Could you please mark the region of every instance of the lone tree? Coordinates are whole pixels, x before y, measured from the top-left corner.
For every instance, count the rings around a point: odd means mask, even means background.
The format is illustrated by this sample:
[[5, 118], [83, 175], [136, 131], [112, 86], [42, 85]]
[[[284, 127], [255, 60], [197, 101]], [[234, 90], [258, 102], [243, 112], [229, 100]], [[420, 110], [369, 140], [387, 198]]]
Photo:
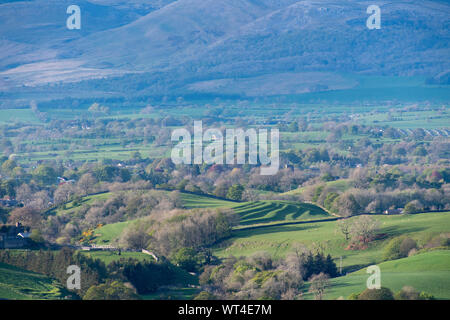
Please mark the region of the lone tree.
[[352, 241], [356, 243], [367, 243], [373, 240], [374, 237], [379, 228], [379, 222], [367, 215], [363, 215], [358, 217], [354, 219], [351, 225], [350, 230], [352, 237]]
[[348, 241], [350, 238], [351, 223], [349, 219], [342, 219], [337, 221], [337, 229], [345, 236], [345, 240]]
[[236, 185], [231, 186], [228, 191], [227, 194], [227, 198], [234, 200], [239, 201], [242, 199], [243, 191], [244, 193], [244, 188], [243, 186], [239, 184], [234, 184]]

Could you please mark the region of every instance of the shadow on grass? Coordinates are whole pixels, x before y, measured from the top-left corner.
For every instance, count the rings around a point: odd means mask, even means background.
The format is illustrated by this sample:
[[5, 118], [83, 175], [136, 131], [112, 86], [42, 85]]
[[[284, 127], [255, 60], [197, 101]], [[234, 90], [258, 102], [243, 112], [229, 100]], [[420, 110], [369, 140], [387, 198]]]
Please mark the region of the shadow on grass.
[[252, 228], [241, 230], [234, 230], [232, 234], [232, 238], [246, 238], [258, 235], [274, 233], [281, 233], [294, 232], [301, 231], [309, 229], [318, 228], [314, 225], [305, 225], [307, 224], [300, 225], [296, 225], [290, 224], [292, 225], [274, 226], [264, 226]]
[[343, 267], [343, 273], [344, 275], [350, 273], [358, 271], [371, 265], [377, 264], [373, 262], [374, 263], [364, 264], [357, 264], [349, 266]]
[[384, 233], [394, 237], [403, 235], [406, 233], [411, 233], [418, 232], [428, 229], [425, 227], [409, 227], [398, 225], [400, 226], [395, 226], [383, 227], [380, 229], [380, 233]]

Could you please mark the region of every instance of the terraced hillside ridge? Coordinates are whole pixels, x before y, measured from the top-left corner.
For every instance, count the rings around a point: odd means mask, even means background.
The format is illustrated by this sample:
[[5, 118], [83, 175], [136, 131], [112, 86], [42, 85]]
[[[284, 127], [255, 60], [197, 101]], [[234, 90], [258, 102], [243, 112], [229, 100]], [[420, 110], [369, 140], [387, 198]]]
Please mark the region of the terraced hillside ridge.
[[[398, 292], [405, 286], [411, 286], [420, 292], [423, 291], [432, 295], [437, 299], [450, 299], [450, 250], [436, 250], [433, 251], [421, 253], [406, 258], [385, 262], [378, 264], [381, 272], [381, 285], [390, 289], [394, 292]], [[366, 281], [369, 275], [366, 272], [366, 267], [360, 270], [331, 280], [331, 286], [329, 291], [325, 298], [330, 299], [341, 297], [347, 298], [350, 294], [362, 292], [366, 287]]]
[[[184, 209], [207, 208], [230, 208], [240, 216], [240, 222], [236, 229], [258, 226], [296, 222], [318, 220], [331, 218], [332, 216], [322, 209], [317, 206], [312, 204], [280, 200], [271, 200], [242, 202], [242, 203], [220, 199], [212, 197], [186, 193], [181, 193], [180, 196]], [[98, 244], [109, 244], [119, 237], [124, 229], [137, 220], [128, 220], [130, 221], [119, 222], [105, 225], [95, 230], [96, 237], [94, 241]]]
[[56, 281], [44, 275], [32, 272], [6, 264], [0, 262], [0, 299], [23, 300], [62, 299], [67, 295], [67, 291]]
[[330, 218], [330, 216], [327, 212], [315, 205], [290, 201], [276, 200], [271, 200], [269, 201], [259, 201], [247, 202], [239, 206], [234, 207], [233, 210], [240, 215], [240, 225], [245, 226], [265, 224], [270, 224], [286, 222], [303, 221]]

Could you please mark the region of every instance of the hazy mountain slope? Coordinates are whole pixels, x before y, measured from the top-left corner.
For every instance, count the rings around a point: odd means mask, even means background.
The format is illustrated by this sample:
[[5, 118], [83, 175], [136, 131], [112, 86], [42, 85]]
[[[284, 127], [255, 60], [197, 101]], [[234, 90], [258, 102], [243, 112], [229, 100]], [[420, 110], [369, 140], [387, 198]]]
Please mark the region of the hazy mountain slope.
[[[440, 1], [379, 1], [382, 16], [380, 30], [369, 30], [366, 26], [367, 14], [366, 9], [372, 1], [352, 1], [316, 0], [306, 1], [284, 0], [205, 0], [151, 1], [146, 4], [160, 8], [140, 18], [133, 17], [135, 6], [144, 5], [142, 0], [133, 0], [127, 5], [122, 0], [92, 0], [92, 16], [103, 10], [113, 10], [97, 20], [88, 17], [82, 18], [94, 26], [78, 34], [64, 30], [66, 15], [56, 24], [54, 9], [48, 9], [48, 20], [46, 13], [40, 19], [37, 14], [11, 35], [4, 31], [0, 42], [3, 71], [7, 65], [11, 69], [0, 74], [3, 86], [21, 85], [23, 80], [32, 85], [56, 81], [72, 81], [136, 73], [125, 81], [135, 83], [136, 89], [149, 94], [176, 90], [180, 92], [221, 92], [253, 95], [266, 94], [270, 88], [279, 94], [299, 93], [344, 88], [355, 84], [343, 75], [351, 73], [362, 73], [370, 75], [419, 75], [433, 76], [450, 70], [450, 19], [450, 4]], [[11, 21], [17, 24], [17, 15], [4, 10], [5, 6], [21, 5], [14, 3], [0, 6], [0, 15], [14, 17]], [[34, 61], [47, 62], [53, 62], [20, 66]], [[46, 27], [56, 31], [45, 33]], [[25, 40], [31, 36], [36, 42]]]
[[121, 9], [125, 8], [127, 9], [131, 9], [139, 14], [144, 15], [161, 8], [177, 0], [88, 0], [93, 3], [105, 6], [112, 6]]
[[75, 3], [81, 7], [81, 30], [67, 30], [66, 21], [69, 16], [66, 12], [68, 6], [74, 3], [70, 0], [36, 0], [32, 1], [9, 2], [0, 5], [0, 45], [2, 58], [0, 62], [0, 68], [17, 64], [27, 63], [31, 61], [41, 61], [56, 57], [64, 46], [69, 46], [71, 40], [82, 38], [92, 33], [127, 24], [141, 16], [129, 11], [93, 4], [84, 0]]
[[[225, 36], [232, 34], [241, 27], [270, 12], [274, 9], [263, 1], [233, 0], [222, 1], [214, 0], [179, 0], [145, 16], [126, 26], [92, 35], [74, 43], [73, 47], [78, 51], [73, 52], [73, 57], [80, 56], [91, 64], [109, 65], [142, 71], [149, 70], [153, 67], [167, 66], [172, 67], [182, 61], [195, 56], [208, 45]], [[283, 3], [291, 3], [295, 1], [283, 1]]]
[[[180, 0], [146, 16], [127, 26], [112, 31], [89, 36], [80, 48], [80, 55], [95, 66], [107, 61], [112, 67], [127, 68], [133, 67], [140, 71], [158, 71], [166, 86], [183, 87], [190, 92], [215, 92], [242, 93], [256, 95], [277, 83], [278, 93], [300, 93], [322, 88], [330, 89], [348, 86], [348, 81], [336, 82], [336, 78], [319, 73], [311, 77], [311, 72], [360, 73], [382, 75], [411, 75], [420, 74], [433, 75], [449, 69], [449, 56], [450, 30], [449, 25], [450, 5], [436, 1], [412, 1], [380, 2], [382, 13], [382, 29], [369, 31], [366, 26], [368, 1], [286, 1], [282, 3], [274, 1], [214, 1]], [[151, 88], [153, 75], [141, 75]], [[88, 43], [99, 43], [101, 37], [106, 43], [95, 49]], [[323, 81], [310, 81], [321, 76]], [[113, 39], [124, 39], [119, 43]]]
[[[428, 1], [386, 2], [382, 6], [382, 28], [378, 30], [368, 30], [365, 25], [368, 15], [364, 12], [368, 2], [354, 4], [356, 1], [301, 1], [286, 8], [272, 13], [241, 28], [237, 34], [226, 39], [222, 39], [209, 47], [207, 52], [189, 62], [188, 70], [206, 70], [203, 66], [208, 65], [206, 72], [217, 78], [217, 73], [227, 78], [245, 78], [269, 74], [290, 72], [297, 73], [316, 71], [334, 71], [343, 73], [356, 72], [368, 74], [408, 75], [415, 74], [434, 74], [449, 69], [449, 49], [450, 37], [449, 26], [450, 6]], [[231, 88], [239, 82], [231, 79], [223, 89]]]

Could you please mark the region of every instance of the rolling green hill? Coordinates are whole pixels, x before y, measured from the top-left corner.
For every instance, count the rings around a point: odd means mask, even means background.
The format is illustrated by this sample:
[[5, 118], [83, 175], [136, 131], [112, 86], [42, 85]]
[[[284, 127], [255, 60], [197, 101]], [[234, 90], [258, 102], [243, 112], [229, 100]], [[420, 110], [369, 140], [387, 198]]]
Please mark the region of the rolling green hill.
[[[395, 293], [400, 290], [405, 286], [411, 286], [420, 291], [424, 291], [433, 295], [438, 299], [450, 299], [450, 250], [436, 250], [417, 254], [413, 256], [397, 260], [384, 262], [379, 264], [381, 275], [381, 285], [390, 289]], [[330, 281], [331, 286], [325, 297], [327, 299], [334, 299], [340, 297], [347, 298], [350, 294], [362, 292], [366, 287], [366, 283], [367, 279], [370, 275], [366, 273], [366, 268], [356, 271], [345, 276], [336, 278]]]
[[0, 263], [0, 299], [28, 300], [45, 299], [61, 299], [67, 296], [67, 291], [56, 281], [46, 276], [2, 263]]
[[46, 212], [49, 214], [53, 214], [60, 215], [74, 213], [77, 208], [81, 205], [86, 205], [91, 204], [96, 201], [99, 200], [105, 200], [112, 196], [114, 194], [111, 192], [103, 192], [98, 194], [88, 195], [81, 198], [80, 204], [76, 205], [75, 206], [73, 201], [67, 203], [63, 206], [62, 206], [52, 209]]
[[385, 216], [374, 216], [380, 223], [380, 234], [384, 234], [385, 238], [373, 241], [366, 250], [346, 250], [348, 243], [336, 227], [336, 221], [328, 221], [294, 225], [270, 226], [256, 229], [236, 230], [231, 238], [218, 245], [214, 249], [214, 254], [220, 257], [226, 257], [230, 255], [239, 256], [247, 256], [259, 251], [266, 251], [280, 258], [293, 249], [293, 244], [300, 243], [310, 248], [322, 248], [325, 253], [336, 259], [342, 256], [342, 265], [346, 273], [358, 270], [366, 266], [382, 262], [383, 256], [383, 248], [392, 237], [403, 235], [408, 235], [417, 241], [419, 245], [424, 243], [431, 237], [440, 233], [449, 232], [450, 228], [449, 212], [441, 212], [439, 213], [427, 213], [411, 215]]
[[[235, 211], [240, 217], [240, 224], [236, 229], [247, 227], [276, 224], [281, 223], [301, 221], [325, 219], [331, 217], [328, 213], [322, 209], [312, 204], [294, 202], [292, 201], [276, 200], [254, 201], [241, 203], [219, 199], [212, 197], [185, 193], [181, 193], [182, 206], [187, 209], [204, 208], [229, 208]], [[121, 222], [105, 225], [95, 230], [95, 243], [100, 244], [107, 244], [119, 237], [122, 231], [131, 223], [136, 220]]]
[[226, 207], [231, 208], [240, 204], [236, 202], [224, 200], [208, 196], [199, 195], [187, 193], [181, 193], [180, 195], [182, 202], [183, 206], [187, 209], [200, 208], [213, 208]]
[[[351, 185], [350, 184], [348, 179], [340, 179], [338, 180], [325, 182], [324, 184], [326, 187], [333, 188], [336, 190], [343, 192], [348, 189], [349, 189]], [[289, 195], [291, 195], [302, 194], [306, 189], [306, 187], [299, 187], [299, 188], [289, 191], [283, 194]]]

